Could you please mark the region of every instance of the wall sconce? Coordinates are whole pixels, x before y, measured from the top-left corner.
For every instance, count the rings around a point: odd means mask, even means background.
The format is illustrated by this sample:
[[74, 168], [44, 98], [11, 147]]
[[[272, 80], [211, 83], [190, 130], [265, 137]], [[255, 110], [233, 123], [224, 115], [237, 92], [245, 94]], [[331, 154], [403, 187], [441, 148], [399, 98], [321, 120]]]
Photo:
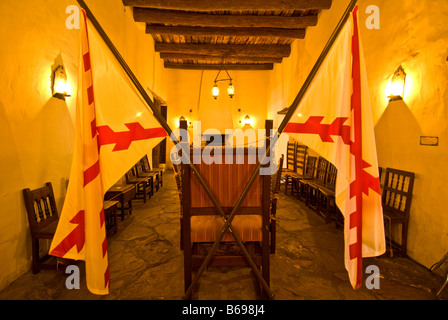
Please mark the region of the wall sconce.
[[69, 96], [71, 95], [67, 94], [68, 89], [67, 78], [64, 67], [61, 65], [54, 70], [52, 77], [52, 91], [53, 97], [63, 100], [67, 97], [71, 97]]
[[182, 121], [187, 121], [187, 125], [190, 129], [192, 126], [192, 122], [187, 119], [182, 115], [179, 119], [178, 122], [178, 127], [180, 127], [181, 120]]
[[[218, 87], [217, 82], [224, 81], [229, 81], [229, 85], [227, 89], [227, 91], [229, 95], [230, 98], [233, 98], [235, 93], [235, 90], [233, 85], [232, 84], [232, 79], [229, 74], [226, 68], [222, 65], [214, 81], [214, 86], [212, 90], [212, 94], [215, 100], [218, 98], [220, 91]], [[222, 70], [223, 67], [225, 71], [228, 77], [229, 78], [222, 79], [218, 79], [219, 76]]]
[[391, 80], [391, 82], [389, 88], [389, 97], [388, 95], [389, 101], [392, 101], [403, 100], [405, 89], [406, 78], [406, 74], [402, 66], [400, 65], [398, 69], [395, 72]]
[[245, 119], [244, 120], [244, 125], [251, 125], [251, 119], [249, 115], [246, 115]]

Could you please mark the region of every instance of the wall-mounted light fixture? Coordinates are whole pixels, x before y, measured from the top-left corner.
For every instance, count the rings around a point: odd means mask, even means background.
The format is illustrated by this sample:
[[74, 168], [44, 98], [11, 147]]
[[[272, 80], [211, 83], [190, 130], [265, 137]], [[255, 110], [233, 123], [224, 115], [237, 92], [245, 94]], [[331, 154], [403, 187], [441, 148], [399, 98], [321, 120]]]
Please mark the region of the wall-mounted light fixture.
[[67, 93], [68, 89], [67, 76], [64, 68], [61, 64], [60, 66], [56, 67], [52, 75], [52, 93], [53, 97], [63, 100], [67, 97], [71, 96]]
[[245, 119], [244, 120], [244, 125], [251, 125], [251, 119], [249, 115], [246, 115]]
[[[222, 65], [214, 81], [214, 86], [212, 90], [212, 92], [214, 99], [217, 99], [219, 95], [220, 91], [218, 87], [217, 82], [224, 81], [229, 81], [229, 85], [227, 89], [227, 91], [229, 95], [230, 98], [233, 98], [235, 93], [235, 91], [234, 87], [232, 83], [232, 79], [229, 74], [226, 68]], [[218, 79], [219, 76], [223, 68], [224, 68], [225, 71], [228, 77], [229, 78], [222, 79]]]
[[193, 124], [192, 123], [191, 121], [186, 118], [182, 115], [178, 120], [178, 127], [180, 127], [181, 120], [182, 121], [187, 121], [187, 126], [191, 128]]
[[397, 69], [392, 77], [388, 90], [389, 96], [388, 95], [389, 101], [392, 101], [403, 100], [405, 89], [406, 80], [406, 76], [407, 76], [402, 66], [400, 65], [398, 69]]

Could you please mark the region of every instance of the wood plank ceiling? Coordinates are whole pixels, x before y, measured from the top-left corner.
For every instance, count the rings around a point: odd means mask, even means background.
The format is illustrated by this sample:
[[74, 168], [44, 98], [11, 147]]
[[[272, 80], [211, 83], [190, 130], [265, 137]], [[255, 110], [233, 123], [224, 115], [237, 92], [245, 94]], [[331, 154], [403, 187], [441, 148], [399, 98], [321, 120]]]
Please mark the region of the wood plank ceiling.
[[263, 0], [123, 0], [123, 5], [133, 7], [133, 15], [136, 22], [146, 22], [146, 33], [154, 38], [155, 44], [155, 51], [160, 53], [166, 68], [206, 70], [219, 70], [224, 63], [227, 70], [272, 70], [275, 63], [281, 63], [284, 58], [289, 56], [291, 52], [291, 45], [295, 39], [305, 39], [307, 27], [317, 26], [320, 11], [331, 8], [332, 0], [285, 0], [279, 1]]

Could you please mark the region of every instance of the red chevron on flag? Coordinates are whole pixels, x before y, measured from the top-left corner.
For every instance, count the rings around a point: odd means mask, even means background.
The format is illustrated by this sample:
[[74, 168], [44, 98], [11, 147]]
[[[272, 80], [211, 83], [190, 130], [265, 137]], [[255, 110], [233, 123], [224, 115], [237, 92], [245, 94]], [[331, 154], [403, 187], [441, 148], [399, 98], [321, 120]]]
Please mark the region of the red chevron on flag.
[[167, 136], [166, 132], [162, 127], [145, 129], [139, 122], [133, 123], [126, 123], [125, 125], [130, 131], [114, 132], [110, 127], [106, 125], [97, 127], [99, 145], [102, 146], [111, 144], [115, 144], [113, 151], [117, 151], [128, 150], [132, 142], [156, 138], [163, 138]]
[[345, 144], [348, 145], [350, 144], [350, 125], [343, 125], [349, 119], [345, 117], [340, 117], [335, 119], [332, 124], [323, 124], [321, 123], [325, 117], [321, 116], [312, 116], [304, 123], [290, 123], [285, 127], [284, 132], [287, 133], [315, 134], [319, 135], [323, 142], [335, 142], [330, 136], [340, 136]]
[[74, 247], [76, 246], [77, 251], [79, 252], [83, 249], [85, 242], [85, 232], [84, 234], [85, 222], [84, 217], [85, 213], [83, 209], [69, 222], [75, 225], [77, 225], [69, 235], [58, 245], [53, 249], [52, 254], [63, 257]]

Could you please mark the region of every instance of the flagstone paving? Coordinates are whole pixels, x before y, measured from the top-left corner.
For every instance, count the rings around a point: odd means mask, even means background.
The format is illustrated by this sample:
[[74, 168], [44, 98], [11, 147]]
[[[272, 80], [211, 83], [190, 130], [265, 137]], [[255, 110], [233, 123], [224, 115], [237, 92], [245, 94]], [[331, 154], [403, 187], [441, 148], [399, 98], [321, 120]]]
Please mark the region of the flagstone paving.
[[[118, 232], [108, 238], [108, 248], [111, 282], [111, 294], [104, 296], [93, 295], [86, 288], [84, 262], [77, 262], [81, 272], [80, 289], [67, 290], [65, 284], [67, 276], [63, 271], [42, 271], [35, 276], [29, 271], [0, 293], [0, 299], [31, 300], [151, 300], [155, 299], [170, 300], [183, 299], [183, 255], [180, 249], [179, 203], [176, 186], [171, 170], [164, 173], [164, 185], [145, 205], [140, 199], [133, 202], [133, 214], [126, 216], [124, 221], [119, 220]], [[377, 265], [380, 271], [379, 289], [369, 289], [364, 285], [358, 290], [352, 290], [344, 264], [343, 232], [331, 223], [327, 224], [311, 210], [292, 197], [284, 194], [282, 188], [277, 214], [277, 252], [271, 256], [271, 288], [276, 300], [433, 300], [443, 281], [425, 268], [406, 258], [384, 256], [364, 260], [364, 266]], [[259, 300], [259, 286], [250, 268], [228, 268], [206, 268], [192, 298], [198, 300]], [[441, 298], [448, 299], [448, 293], [444, 292]]]

